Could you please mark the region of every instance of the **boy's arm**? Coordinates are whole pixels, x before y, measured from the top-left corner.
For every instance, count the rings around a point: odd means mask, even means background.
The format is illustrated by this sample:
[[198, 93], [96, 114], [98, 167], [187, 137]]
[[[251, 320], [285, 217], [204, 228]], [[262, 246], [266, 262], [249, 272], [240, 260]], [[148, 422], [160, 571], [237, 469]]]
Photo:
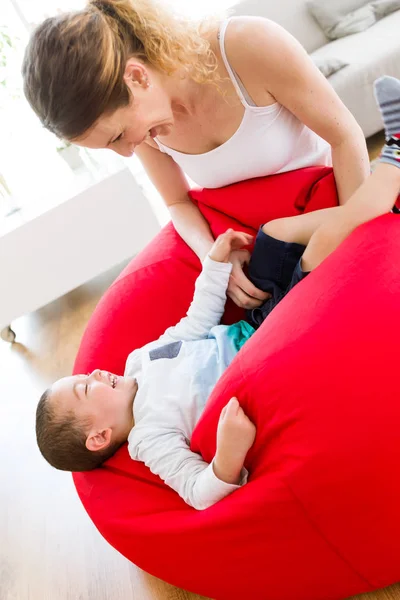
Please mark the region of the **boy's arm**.
[[222, 263], [212, 260], [208, 255], [203, 263], [202, 271], [195, 283], [195, 290], [193, 299], [186, 316], [176, 325], [167, 329], [158, 341], [165, 342], [170, 342], [180, 340], [185, 341], [206, 338], [213, 327], [219, 324], [225, 308], [226, 298], [226, 292], [232, 267], [232, 263]]
[[219, 324], [225, 308], [226, 298], [226, 293], [232, 268], [229, 258], [230, 252], [251, 243], [253, 236], [230, 229], [218, 237], [204, 261], [202, 271], [196, 281], [193, 300], [185, 317], [175, 326], [168, 328], [158, 341], [164, 342], [185, 341], [206, 338], [213, 327]]
[[190, 451], [189, 443], [182, 432], [178, 430], [164, 429], [150, 430], [146, 432], [146, 428], [138, 424], [132, 431], [129, 437], [129, 452], [132, 459], [142, 461], [150, 468], [151, 472], [161, 477], [163, 481], [180, 495], [187, 504], [198, 510], [204, 510], [221, 500], [247, 482], [247, 472], [243, 467], [243, 462], [238, 472], [238, 476], [234, 483], [227, 483], [216, 476], [213, 462], [209, 464], [204, 461], [199, 454]]
[[158, 422], [153, 421], [157, 416], [153, 413], [147, 424], [144, 419], [132, 429], [128, 439], [130, 456], [134, 459], [144, 462], [154, 474], [158, 475], [185, 500], [187, 504], [199, 510], [205, 509], [219, 501], [246, 483], [248, 474], [243, 465], [248, 451], [254, 442], [257, 429], [244, 412], [236, 398], [232, 398], [221, 412], [217, 432], [217, 449], [212, 463], [208, 464], [199, 455], [190, 450], [189, 443], [182, 430], [161, 425], [165, 420], [162, 413]]

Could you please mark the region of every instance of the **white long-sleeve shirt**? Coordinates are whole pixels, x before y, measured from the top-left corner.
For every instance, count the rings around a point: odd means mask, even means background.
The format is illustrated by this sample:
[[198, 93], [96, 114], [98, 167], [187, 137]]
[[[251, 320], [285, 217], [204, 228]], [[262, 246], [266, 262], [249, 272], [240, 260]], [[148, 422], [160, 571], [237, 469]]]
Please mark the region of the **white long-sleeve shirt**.
[[214, 473], [213, 464], [206, 463], [199, 454], [192, 452], [189, 447], [191, 435], [212, 390], [221, 375], [230, 363], [243, 343], [254, 331], [244, 320], [231, 326], [218, 325], [225, 308], [227, 286], [232, 268], [231, 263], [218, 263], [207, 257], [204, 262], [202, 271], [196, 282], [194, 298], [186, 316], [176, 326], [168, 328], [160, 338], [131, 353], [126, 364], [125, 374], [136, 378], [138, 386], [133, 408], [135, 425], [128, 436], [129, 455], [134, 459], [144, 462], [152, 472], [158, 475], [190, 505], [197, 509], [205, 509], [228, 495], [247, 481], [247, 471], [243, 469], [240, 485], [232, 485], [219, 480]]

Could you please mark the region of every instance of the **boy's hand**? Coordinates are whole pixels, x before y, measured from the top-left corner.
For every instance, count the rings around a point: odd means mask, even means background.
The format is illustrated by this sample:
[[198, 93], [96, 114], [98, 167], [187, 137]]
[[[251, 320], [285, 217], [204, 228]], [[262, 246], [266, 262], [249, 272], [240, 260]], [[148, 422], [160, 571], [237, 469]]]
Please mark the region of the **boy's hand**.
[[244, 461], [248, 451], [253, 444], [256, 434], [256, 428], [244, 412], [236, 398], [232, 398], [221, 412], [217, 432], [217, 448], [214, 463], [214, 471], [216, 476], [227, 483], [235, 484], [239, 483]]
[[209, 253], [211, 259], [218, 262], [229, 262], [230, 253], [234, 250], [238, 250], [250, 244], [253, 240], [253, 236], [242, 232], [235, 231], [229, 228], [226, 232], [218, 236], [213, 245]]

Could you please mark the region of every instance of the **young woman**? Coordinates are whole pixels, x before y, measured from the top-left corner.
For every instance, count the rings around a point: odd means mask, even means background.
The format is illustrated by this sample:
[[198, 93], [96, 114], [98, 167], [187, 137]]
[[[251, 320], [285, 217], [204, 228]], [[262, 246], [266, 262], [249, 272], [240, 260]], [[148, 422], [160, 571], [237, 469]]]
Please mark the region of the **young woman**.
[[[137, 154], [168, 207], [176, 230], [202, 260], [214, 241], [206, 221], [188, 196], [187, 175], [200, 186], [218, 188], [241, 180], [293, 170], [313, 165], [333, 165], [340, 201], [344, 203], [369, 174], [369, 164], [364, 137], [355, 120], [297, 41], [277, 24], [262, 18], [242, 17], [194, 24], [176, 17], [153, 0], [90, 0], [85, 9], [48, 19], [35, 30], [27, 48], [23, 68], [25, 93], [29, 102], [46, 127], [60, 137], [89, 148], [109, 148], [126, 157]], [[247, 251], [233, 251], [231, 258], [233, 269], [227, 293], [237, 305], [250, 309], [260, 305], [267, 296], [251, 284], [243, 272], [243, 264], [249, 260]]]

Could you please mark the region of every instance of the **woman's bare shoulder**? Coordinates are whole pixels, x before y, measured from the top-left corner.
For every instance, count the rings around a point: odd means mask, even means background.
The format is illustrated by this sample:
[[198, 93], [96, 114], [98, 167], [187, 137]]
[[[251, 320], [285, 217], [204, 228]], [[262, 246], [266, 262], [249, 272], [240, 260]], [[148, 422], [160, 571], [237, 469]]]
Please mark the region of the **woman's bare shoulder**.
[[224, 42], [225, 53], [230, 65], [237, 74], [255, 104], [259, 106], [265, 106], [276, 102], [270, 88], [270, 65], [271, 57], [278, 55], [277, 49], [286, 35], [291, 36], [275, 23], [262, 17], [245, 17], [234, 17], [230, 20], [225, 33]]
[[233, 17], [229, 23], [225, 36], [225, 49], [233, 68], [238, 71], [257, 70], [264, 67], [268, 64], [270, 58], [275, 57], [277, 53], [290, 46], [297, 43], [291, 35], [286, 30], [276, 23], [263, 17], [244, 16], [242, 17]]

